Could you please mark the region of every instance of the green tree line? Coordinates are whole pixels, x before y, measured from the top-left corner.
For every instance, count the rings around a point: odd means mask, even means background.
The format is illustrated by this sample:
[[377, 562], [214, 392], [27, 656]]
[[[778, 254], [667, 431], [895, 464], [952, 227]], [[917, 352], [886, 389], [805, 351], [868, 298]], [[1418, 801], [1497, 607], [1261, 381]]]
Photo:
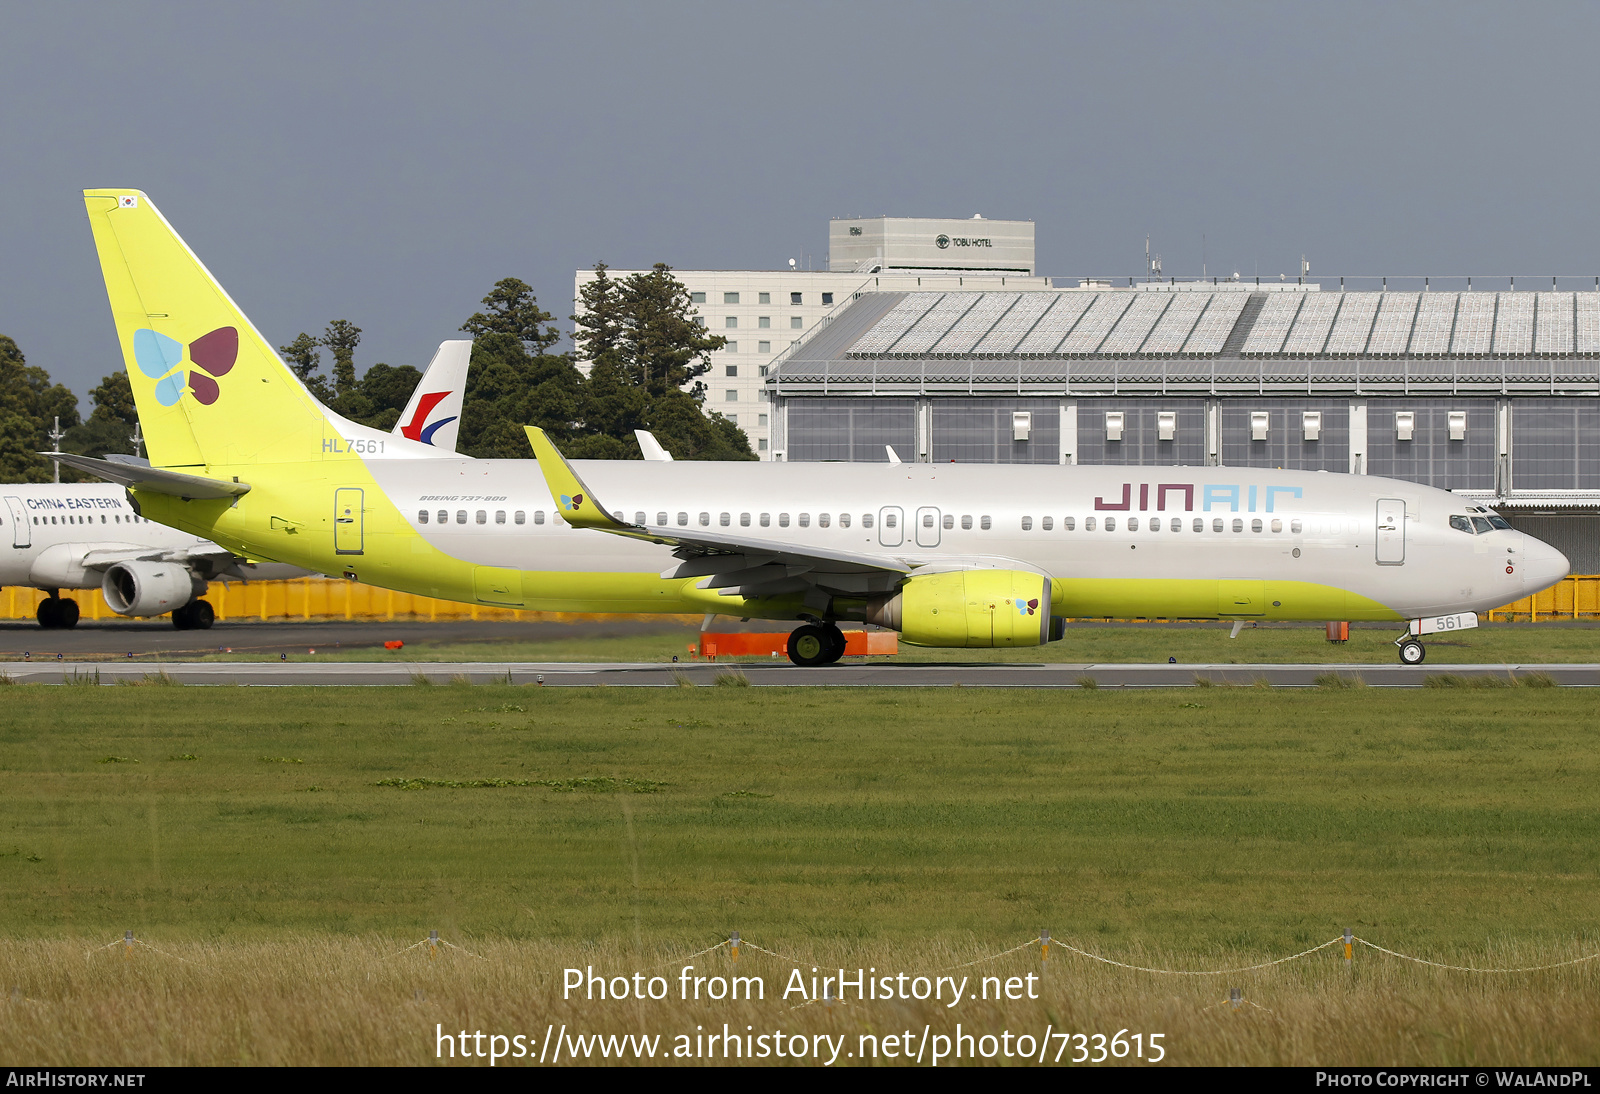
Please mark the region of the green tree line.
[[[553, 352], [562, 335], [525, 282], [513, 277], [497, 282], [460, 329], [472, 336], [473, 345], [458, 446], [464, 454], [480, 458], [531, 458], [523, 425], [540, 425], [572, 458], [635, 459], [641, 456], [633, 431], [648, 428], [678, 460], [755, 460], [744, 432], [722, 415], [703, 413], [705, 389], [698, 379], [710, 369], [710, 354], [726, 342], [695, 323], [688, 292], [664, 263], [623, 278], [612, 278], [603, 262], [581, 292], [579, 312], [571, 317], [575, 352]], [[53, 476], [49, 459], [38, 454], [52, 447], [49, 433], [59, 417], [63, 450], [93, 456], [133, 452], [137, 417], [126, 373], [115, 371], [89, 392], [93, 409], [81, 418], [76, 395], [38, 366], [29, 366], [15, 340], [0, 334], [0, 482], [46, 482]], [[355, 358], [363, 330], [347, 320], [336, 319], [318, 337], [304, 332], [278, 350], [287, 364], [316, 397], [340, 415], [384, 431], [393, 428], [422, 375], [417, 368], [376, 363], [358, 374]], [[587, 375], [575, 365], [576, 358], [591, 362]], [[82, 478], [63, 466], [63, 482]], [[331, 376], [324, 373], [324, 351], [331, 360]]]

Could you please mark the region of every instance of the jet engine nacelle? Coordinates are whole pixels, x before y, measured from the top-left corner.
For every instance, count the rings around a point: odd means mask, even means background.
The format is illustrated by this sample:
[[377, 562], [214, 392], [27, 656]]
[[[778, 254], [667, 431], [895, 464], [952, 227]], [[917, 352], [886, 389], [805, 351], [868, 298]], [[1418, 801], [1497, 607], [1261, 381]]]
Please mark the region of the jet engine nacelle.
[[109, 607], [119, 614], [139, 617], [160, 615], [182, 608], [205, 591], [206, 585], [184, 565], [167, 562], [128, 561], [116, 563], [106, 569], [102, 584], [102, 592]]
[[906, 643], [923, 646], [984, 648], [1036, 646], [1062, 637], [1064, 621], [1051, 620], [1051, 580], [1029, 571], [981, 569], [912, 576], [895, 594], [868, 607], [866, 622], [898, 630]]

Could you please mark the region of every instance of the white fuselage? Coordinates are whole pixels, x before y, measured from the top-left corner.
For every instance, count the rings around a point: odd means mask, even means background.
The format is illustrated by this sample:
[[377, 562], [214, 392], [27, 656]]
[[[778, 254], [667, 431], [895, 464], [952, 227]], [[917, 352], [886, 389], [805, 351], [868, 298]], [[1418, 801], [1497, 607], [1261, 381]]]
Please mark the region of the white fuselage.
[[[1467, 503], [1445, 491], [1401, 481], [1365, 476], [1223, 467], [721, 463], [578, 461], [573, 465], [603, 505], [627, 522], [689, 530], [871, 554], [920, 566], [974, 559], [976, 565], [1016, 565], [1059, 579], [1159, 582], [1166, 579], [1251, 580], [1310, 583], [1341, 589], [1387, 606], [1403, 618], [1490, 609], [1548, 586], [1567, 574], [1567, 559], [1546, 544], [1510, 528], [1477, 534], [1451, 528], [1450, 516], [1469, 512]], [[557, 518], [536, 464], [524, 460], [437, 460], [406, 462], [367, 461], [370, 472], [415, 531], [450, 556], [482, 566], [587, 574], [669, 571], [676, 563], [668, 547], [569, 526]]]
[[[127, 553], [130, 557], [157, 552], [222, 554], [222, 549], [199, 537], [150, 521], [134, 512], [122, 487], [109, 484], [0, 484], [0, 586], [26, 586], [41, 589], [99, 589], [103, 572], [88, 564], [97, 555]], [[269, 567], [252, 566], [250, 576], [263, 578], [304, 574], [301, 569], [273, 564]]]

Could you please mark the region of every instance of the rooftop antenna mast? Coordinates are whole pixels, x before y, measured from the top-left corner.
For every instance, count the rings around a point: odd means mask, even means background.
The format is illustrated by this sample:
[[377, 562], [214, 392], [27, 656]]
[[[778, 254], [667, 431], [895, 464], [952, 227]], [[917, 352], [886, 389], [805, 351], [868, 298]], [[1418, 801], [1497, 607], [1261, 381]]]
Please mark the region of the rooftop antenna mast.
[[[48, 434], [53, 444], [52, 455], [61, 455], [60, 442], [65, 435], [60, 429], [59, 416], [55, 416], [52, 430]], [[53, 459], [53, 482], [59, 484], [60, 480], [59, 461]]]
[[129, 440], [134, 448], [134, 453], [135, 457], [142, 457], [141, 451], [144, 440], [141, 430], [141, 425], [136, 421], [135, 428]]
[[1147, 281], [1160, 281], [1162, 274], [1162, 262], [1160, 254], [1151, 254], [1150, 237], [1147, 233], [1146, 247]]

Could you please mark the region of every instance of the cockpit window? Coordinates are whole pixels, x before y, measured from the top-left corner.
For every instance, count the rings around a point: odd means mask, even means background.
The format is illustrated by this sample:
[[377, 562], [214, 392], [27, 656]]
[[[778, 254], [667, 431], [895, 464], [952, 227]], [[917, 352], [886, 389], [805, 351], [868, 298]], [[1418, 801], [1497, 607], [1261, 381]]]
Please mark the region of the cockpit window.
[[1492, 514], [1487, 518], [1492, 528], [1500, 530], [1511, 530], [1512, 526], [1502, 517], [1496, 514]]
[[1471, 518], [1459, 515], [1452, 515], [1449, 519], [1450, 525], [1453, 529], [1471, 534], [1475, 534], [1473, 530]]
[[1472, 521], [1476, 534], [1485, 534], [1493, 530], [1492, 526], [1488, 518], [1480, 516], [1473, 516]]

